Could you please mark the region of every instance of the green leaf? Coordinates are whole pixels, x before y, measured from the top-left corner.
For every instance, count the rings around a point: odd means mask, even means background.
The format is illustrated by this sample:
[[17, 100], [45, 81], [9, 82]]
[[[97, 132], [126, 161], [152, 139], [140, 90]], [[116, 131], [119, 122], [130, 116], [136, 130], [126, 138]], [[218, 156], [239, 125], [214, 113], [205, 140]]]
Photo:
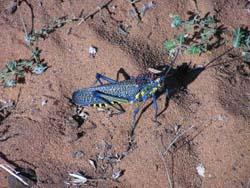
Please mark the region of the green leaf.
[[169, 51], [175, 48], [176, 46], [176, 45], [175, 41], [170, 40], [166, 40], [164, 43], [164, 46], [167, 51]]
[[16, 69], [17, 65], [16, 61], [12, 61], [10, 62], [6, 65], [9, 71], [14, 72]]
[[242, 53], [243, 61], [250, 63], [250, 52], [243, 51]]
[[187, 53], [193, 55], [200, 54], [202, 51], [200, 47], [198, 46], [193, 45], [191, 46], [187, 49]]
[[41, 74], [48, 68], [46, 64], [38, 64], [33, 68], [32, 73], [39, 75], [40, 74]]
[[250, 48], [250, 33], [248, 33], [248, 35], [245, 40], [245, 44], [247, 48]]
[[182, 25], [182, 21], [180, 17], [181, 16], [175, 15], [170, 16], [172, 17], [171, 27], [176, 28], [180, 27]]
[[41, 50], [40, 50], [37, 48], [36, 48], [32, 50], [32, 55], [35, 59], [35, 57], [40, 57]]
[[176, 39], [176, 41], [180, 44], [178, 45], [183, 45], [185, 41], [185, 35], [183, 34], [181, 34], [177, 36]]
[[196, 15], [191, 18], [190, 19], [185, 21], [185, 25], [188, 26], [189, 24], [189, 26], [197, 24], [199, 24], [200, 20], [200, 16], [196, 14]]
[[242, 42], [242, 38], [244, 37], [241, 31], [241, 28], [236, 28], [233, 33], [233, 47], [235, 48], [239, 48], [240, 47]]
[[209, 29], [204, 29], [202, 33], [200, 34], [201, 36], [202, 41], [207, 41], [208, 40], [215, 34], [216, 30], [212, 28], [207, 28]]
[[208, 26], [212, 24], [215, 24], [216, 23], [214, 17], [212, 16], [208, 16], [204, 18], [204, 21], [203, 19], [201, 24], [204, 26], [202, 27], [207, 26]]
[[4, 83], [4, 87], [12, 87], [16, 86], [16, 82], [17, 84], [16, 80], [5, 80]]

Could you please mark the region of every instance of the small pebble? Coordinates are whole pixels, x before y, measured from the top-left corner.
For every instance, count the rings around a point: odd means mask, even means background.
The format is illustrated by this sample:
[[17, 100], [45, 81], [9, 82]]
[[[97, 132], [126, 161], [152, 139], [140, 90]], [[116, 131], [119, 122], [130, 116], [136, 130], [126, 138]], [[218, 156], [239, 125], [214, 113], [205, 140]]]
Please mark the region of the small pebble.
[[122, 35], [127, 36], [129, 34], [125, 27], [123, 26], [125, 25], [119, 25], [117, 29], [117, 33]]
[[143, 4], [142, 9], [141, 7], [140, 12], [141, 16], [144, 16], [146, 11], [147, 11], [155, 7], [156, 6], [154, 2], [153, 1]]
[[67, 127], [68, 126], [74, 128], [79, 128], [79, 124], [78, 123], [73, 117], [69, 117], [68, 119], [65, 119], [65, 123]]
[[41, 105], [43, 106], [47, 104], [48, 102], [48, 100], [47, 99], [43, 99]]
[[79, 150], [81, 151], [77, 151], [73, 152], [72, 156], [74, 157], [72, 158], [81, 159], [85, 156], [83, 155], [85, 155], [83, 151]]
[[115, 181], [116, 180], [123, 175], [124, 171], [119, 169], [118, 169], [114, 171], [112, 175], [112, 177]]
[[246, 10], [247, 8], [248, 13], [250, 13], [250, 1], [248, 1], [245, 5]]
[[5, 10], [6, 12], [6, 13], [10, 14], [14, 14], [16, 12], [17, 8], [17, 2], [15, 1], [11, 1], [8, 6], [7, 6]]
[[95, 169], [96, 169], [96, 165], [97, 167], [96, 162], [97, 161], [90, 159], [88, 160], [91, 166]]
[[227, 121], [227, 116], [223, 114], [218, 114], [220, 115], [216, 115], [213, 119], [213, 120], [218, 121]]
[[200, 176], [205, 177], [205, 168], [201, 162], [196, 168], [197, 172]]
[[97, 47], [91, 46], [89, 48], [89, 53], [90, 57], [94, 58], [96, 55], [97, 51]]

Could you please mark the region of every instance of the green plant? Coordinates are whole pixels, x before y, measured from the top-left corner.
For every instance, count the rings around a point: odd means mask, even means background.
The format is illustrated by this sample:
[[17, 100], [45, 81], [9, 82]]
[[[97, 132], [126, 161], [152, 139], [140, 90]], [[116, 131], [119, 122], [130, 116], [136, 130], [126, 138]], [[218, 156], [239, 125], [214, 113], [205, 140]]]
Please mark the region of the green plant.
[[25, 33], [24, 39], [26, 43], [30, 49], [32, 54], [30, 58], [28, 59], [23, 59], [15, 60], [8, 62], [3, 70], [0, 70], [0, 81], [2, 81], [5, 87], [14, 87], [19, 82], [21, 82], [25, 80], [25, 73], [30, 72], [28, 73], [37, 74], [41, 74], [48, 68], [46, 63], [45, 62], [44, 64], [40, 58], [41, 49], [40, 51], [37, 47], [34, 47], [34, 43], [40, 39], [45, 39], [52, 33], [57, 29], [63, 27], [65, 24], [73, 22], [80, 21], [86, 19], [81, 17], [75, 18], [62, 17], [60, 18], [56, 18], [53, 20], [47, 25], [43, 27], [39, 30], [32, 30], [31, 32], [27, 33], [24, 22], [23, 22]]
[[23, 59], [15, 60], [8, 62], [7, 63], [5, 67], [1, 70], [0, 71], [0, 79], [3, 83], [4, 87], [15, 87], [18, 82], [23, 82], [25, 79], [25, 73], [30, 73], [39, 75], [40, 74], [41, 74], [48, 68], [46, 63], [42, 63], [44, 62], [40, 59], [40, 56], [41, 50], [38, 49], [38, 47], [33, 47], [35, 42], [42, 38], [44, 39], [48, 37], [48, 35], [56, 30], [56, 29], [61, 27], [65, 25], [66, 23], [74, 21], [79, 20], [79, 18], [75, 20], [74, 19], [69, 19], [65, 17], [64, 17], [53, 20], [49, 25], [48, 25], [37, 31], [32, 31], [29, 33], [27, 33], [25, 26], [24, 26], [25, 34], [24, 38], [26, 43], [31, 51], [32, 56], [28, 59]]
[[46, 26], [37, 31], [33, 30], [29, 33], [27, 33], [25, 26], [23, 22], [25, 33], [24, 39], [26, 43], [31, 51], [32, 56], [28, 59], [23, 59], [15, 60], [8, 62], [7, 63], [5, 67], [1, 70], [0, 71], [0, 79], [3, 83], [4, 87], [14, 87], [19, 82], [23, 82], [25, 79], [25, 73], [30, 73], [39, 75], [40, 74], [41, 74], [48, 68], [46, 63], [42, 63], [44, 62], [40, 59], [40, 56], [41, 50], [38, 49], [38, 47], [34, 47], [34, 43], [40, 39], [40, 38], [44, 39], [47, 38], [50, 33], [54, 32], [57, 28], [61, 28], [62, 27], [67, 23], [75, 21], [78, 21], [84, 18], [78, 17], [80, 18], [78, 18], [73, 18], [61, 17], [63, 18], [59, 18], [55, 19]]
[[[40, 60], [40, 55], [41, 51], [36, 47], [34, 47], [34, 43], [38, 41], [40, 38], [45, 39], [52, 33], [57, 29], [63, 27], [65, 24], [73, 22], [79, 22], [78, 25], [87, 20], [91, 18], [100, 11], [105, 8], [110, 4], [112, 0], [109, 0], [103, 4], [99, 5], [91, 12], [85, 16], [80, 15], [79, 17], [74, 17], [70, 18], [66, 16], [60, 18], [56, 18], [52, 20], [49, 24], [43, 27], [39, 30], [33, 30], [28, 33], [24, 22], [21, 16], [21, 20], [25, 31], [24, 39], [31, 51], [32, 55], [30, 59], [24, 59], [14, 60], [7, 63], [5, 67], [0, 72], [0, 82], [4, 82], [3, 83], [5, 87], [14, 87], [19, 82], [23, 81], [25, 78], [25, 73], [28, 72], [35, 74], [41, 74], [48, 68], [46, 63], [43, 63], [41, 59]], [[152, 6], [151, 4], [148, 6]]]
[[182, 24], [183, 22], [180, 17], [181, 16], [175, 15], [170, 15], [171, 19], [172, 17], [171, 27], [175, 28], [179, 28]]
[[250, 52], [248, 51], [242, 51], [241, 54], [244, 62], [250, 63]]
[[0, 71], [0, 79], [3, 83], [5, 87], [14, 87], [19, 82], [21, 82], [25, 80], [25, 73], [30, 72], [28, 73], [38, 74], [42, 74], [47, 68], [47, 66], [44, 62], [43, 64], [41, 58], [40, 60], [40, 55], [41, 51], [37, 48], [36, 47], [33, 51], [32, 49], [32, 56], [28, 59], [23, 59], [15, 60], [11, 61], [6, 64], [5, 68]]
[[53, 19], [50, 23], [39, 30], [35, 31], [35, 30], [29, 33], [26, 33], [24, 39], [25, 37], [25, 42], [29, 45], [33, 45], [36, 40], [37, 42], [40, 38], [44, 39], [46, 38], [57, 29], [63, 27], [65, 24], [81, 20], [83, 18], [76, 18], [60, 17], [62, 18], [57, 18]]
[[235, 48], [239, 48], [241, 50], [241, 54], [244, 61], [250, 63], [250, 32], [246, 29], [242, 28], [238, 27], [240, 28], [236, 28], [233, 32], [233, 41], [232, 41], [234, 49]]
[[183, 20], [177, 15], [172, 15], [171, 27], [181, 30], [181, 33], [173, 39], [166, 40], [164, 43], [165, 48], [172, 58], [177, 52], [185, 52], [192, 55], [196, 54], [200, 54], [207, 51], [212, 49], [215, 46], [221, 43], [222, 38], [220, 36], [222, 28], [217, 26], [217, 22], [214, 17], [208, 14], [203, 17], [197, 14], [192, 13], [188, 20]]

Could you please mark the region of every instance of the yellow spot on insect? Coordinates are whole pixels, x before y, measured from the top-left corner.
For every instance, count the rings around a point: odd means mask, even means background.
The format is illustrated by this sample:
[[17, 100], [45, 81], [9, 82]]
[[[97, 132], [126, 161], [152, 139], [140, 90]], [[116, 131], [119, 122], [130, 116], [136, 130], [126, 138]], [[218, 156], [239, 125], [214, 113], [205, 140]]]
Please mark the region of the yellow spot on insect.
[[120, 104], [120, 102], [116, 101], [111, 101], [111, 104]]
[[152, 88], [152, 91], [150, 92], [150, 94], [154, 94], [157, 90], [157, 87]]
[[91, 106], [95, 107], [93, 108], [98, 108], [105, 107], [108, 105], [104, 103], [100, 103], [98, 104], [92, 104]]
[[146, 94], [144, 93], [146, 92], [142, 91], [138, 93], [135, 97], [137, 99], [138, 99]]
[[140, 92], [134, 97], [137, 99], [139, 99], [141, 93]]

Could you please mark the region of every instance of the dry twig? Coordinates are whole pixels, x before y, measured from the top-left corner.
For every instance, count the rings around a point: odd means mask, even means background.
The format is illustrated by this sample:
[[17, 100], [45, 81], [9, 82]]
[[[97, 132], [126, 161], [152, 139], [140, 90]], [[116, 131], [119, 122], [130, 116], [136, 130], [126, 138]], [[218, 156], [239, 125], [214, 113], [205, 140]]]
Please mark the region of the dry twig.
[[90, 18], [91, 17], [92, 17], [96, 14], [101, 10], [104, 8], [105, 8], [114, 0], [111, 0], [107, 1], [108, 2], [102, 4], [102, 5], [97, 6], [93, 11], [83, 18], [81, 20], [78, 25], [79, 25], [83, 22]]
[[28, 186], [30, 185], [19, 176], [18, 175], [19, 172], [14, 169], [13, 165], [10, 164], [6, 161], [0, 158], [1, 163], [3, 160], [3, 164], [0, 164], [0, 168], [1, 168], [3, 169], [16, 178], [25, 185]]
[[177, 140], [181, 137], [186, 133], [191, 130], [194, 126], [191, 126], [191, 127], [187, 129], [181, 133], [177, 135], [174, 139], [169, 145], [165, 152], [163, 153], [165, 154], [169, 151], [173, 144], [177, 142]]
[[156, 148], [163, 162], [166, 173], [168, 179], [169, 185], [170, 188], [173, 188], [172, 181], [170, 177], [168, 168], [164, 157], [162, 152], [159, 150], [158, 145]]

